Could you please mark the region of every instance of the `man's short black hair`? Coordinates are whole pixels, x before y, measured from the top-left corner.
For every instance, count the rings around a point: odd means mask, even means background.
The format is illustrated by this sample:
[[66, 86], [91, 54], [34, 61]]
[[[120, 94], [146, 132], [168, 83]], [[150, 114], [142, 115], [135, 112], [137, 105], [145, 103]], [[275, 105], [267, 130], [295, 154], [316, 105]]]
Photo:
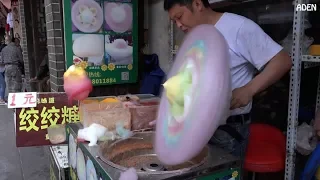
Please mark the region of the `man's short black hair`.
[[[167, 11], [169, 10], [174, 6], [178, 4], [178, 5], [187, 6], [191, 6], [193, 2], [193, 0], [164, 0], [164, 10]], [[207, 0], [201, 0], [204, 6], [206, 7], [210, 7], [209, 1]]]

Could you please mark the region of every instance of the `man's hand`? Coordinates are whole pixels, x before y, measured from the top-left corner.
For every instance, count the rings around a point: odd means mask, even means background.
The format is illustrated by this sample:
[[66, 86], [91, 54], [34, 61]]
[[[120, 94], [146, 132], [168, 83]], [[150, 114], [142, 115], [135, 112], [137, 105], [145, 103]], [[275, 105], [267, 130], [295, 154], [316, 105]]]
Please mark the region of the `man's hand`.
[[237, 88], [232, 91], [232, 97], [230, 109], [231, 110], [239, 108], [244, 107], [249, 104], [252, 100], [253, 96], [253, 94], [250, 89], [250, 88], [246, 86], [242, 86], [244, 87]]

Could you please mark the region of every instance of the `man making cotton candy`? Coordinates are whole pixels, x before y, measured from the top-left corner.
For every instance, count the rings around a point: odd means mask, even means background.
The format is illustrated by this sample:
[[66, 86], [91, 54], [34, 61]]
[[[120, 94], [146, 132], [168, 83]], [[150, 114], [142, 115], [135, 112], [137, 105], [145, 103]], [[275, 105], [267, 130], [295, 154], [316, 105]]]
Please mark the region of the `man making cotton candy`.
[[[170, 17], [182, 31], [186, 33], [194, 27], [203, 24], [212, 24], [219, 30], [226, 40], [229, 46], [230, 64], [230, 68], [232, 79], [232, 99], [230, 105], [231, 115], [227, 120], [223, 119], [220, 126], [211, 139], [210, 142], [243, 159], [245, 152], [249, 133], [250, 113], [252, 106], [252, 97], [264, 90], [277, 81], [290, 70], [292, 63], [289, 56], [280, 45], [275, 42], [254, 22], [242, 16], [230, 13], [220, 13], [213, 11], [210, 7], [208, 0], [164, 0], [164, 9], [168, 12]], [[254, 77], [256, 70], [261, 71], [258, 75]]]

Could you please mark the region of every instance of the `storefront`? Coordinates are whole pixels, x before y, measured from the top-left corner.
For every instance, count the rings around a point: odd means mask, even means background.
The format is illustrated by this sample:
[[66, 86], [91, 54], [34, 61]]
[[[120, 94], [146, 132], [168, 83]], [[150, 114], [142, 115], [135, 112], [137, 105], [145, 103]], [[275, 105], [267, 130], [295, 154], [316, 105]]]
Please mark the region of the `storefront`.
[[[145, 156], [145, 161], [140, 161], [142, 175], [143, 179], [154, 178], [158, 179], [164, 178], [183, 179], [187, 177], [202, 178], [218, 178], [239, 179], [240, 172], [238, 159], [216, 148], [204, 148], [202, 152], [189, 163], [184, 164], [180, 167], [165, 166], [158, 162], [152, 147], [153, 134], [148, 124], [155, 119], [159, 103], [159, 98], [149, 95], [125, 95], [129, 94], [137, 94], [139, 87], [139, 67], [140, 48], [144, 38], [138, 35], [144, 33], [143, 22], [136, 18], [144, 11], [139, 11], [139, 0], [125, 1], [94, 1], [90, 0], [64, 1], [44, 0], [46, 27], [46, 40], [48, 49], [51, 87], [52, 93], [25, 94], [26, 102], [30, 103], [30, 107], [16, 107], [15, 117], [16, 121], [16, 141], [18, 147], [51, 145], [50, 177], [54, 179], [64, 179], [66, 173], [72, 179], [118, 179], [124, 168], [129, 166], [121, 164], [116, 157], [110, 161], [109, 157], [110, 153], [118, 153], [117, 149], [106, 154], [102, 151], [109, 151], [110, 147], [102, 144], [93, 148], [88, 146], [87, 142], [82, 142], [78, 136], [78, 131], [89, 127], [93, 124], [101, 124], [112, 132], [115, 131], [118, 136], [122, 137], [129, 133], [135, 132], [138, 139], [145, 139], [139, 143], [145, 149], [139, 149], [128, 141], [121, 142], [130, 147], [122, 154], [127, 157], [126, 161], [130, 164], [130, 152], [139, 153], [131, 158], [140, 158], [139, 154]], [[88, 104], [86, 101], [69, 104], [65, 93], [57, 93], [63, 91], [63, 75], [67, 68], [72, 65], [79, 66], [85, 69], [94, 87], [92, 96], [100, 96], [95, 99], [90, 99]], [[40, 52], [27, 46], [25, 57], [29, 57]], [[29, 5], [31, 10], [35, 6], [30, 2], [24, 9], [25, 13]], [[213, 154], [227, 157], [220, 161]], [[68, 153], [64, 146], [56, 146], [56, 144], [68, 144]], [[9, 106], [18, 104], [13, 101], [9, 101]], [[67, 167], [65, 163], [65, 155], [69, 159]], [[139, 168], [137, 164], [129, 167]], [[25, 36], [22, 29], [22, 41]], [[36, 42], [40, 44], [40, 40], [33, 40]], [[88, 119], [81, 123], [81, 119]], [[27, 35], [26, 42], [30, 40]], [[118, 124], [123, 122], [123, 127]], [[29, 74], [31, 78], [35, 74]], [[63, 138], [59, 138], [62, 132]], [[188, 171], [191, 167], [194, 171]], [[9, 100], [13, 99], [10, 95]], [[106, 95], [110, 97], [101, 97]], [[69, 123], [73, 125], [65, 125]]]
[[[119, 4], [109, 1], [89, 1], [82, 0], [74, 1], [44, 0], [46, 26], [45, 31], [49, 57], [51, 88], [53, 92], [63, 92], [63, 75], [69, 65], [74, 65], [83, 67], [92, 81], [94, 88], [92, 96], [136, 94], [139, 88], [139, 59], [139, 51], [142, 42], [141, 38], [143, 23], [133, 18], [132, 25], [125, 23], [120, 26], [121, 22], [125, 22], [128, 16], [140, 17], [141, 13], [138, 2], [131, 0]], [[289, 101], [288, 126], [283, 127], [287, 133], [286, 167], [284, 154], [282, 158], [282, 169], [285, 173], [286, 179], [292, 179], [295, 171], [294, 167], [296, 154], [296, 137], [298, 120], [301, 61], [310, 62], [319, 62], [319, 56], [301, 50], [304, 29], [303, 25], [304, 15], [301, 11], [288, 15], [284, 14], [281, 20], [285, 20], [291, 27], [293, 21], [293, 34], [299, 34], [297, 38], [292, 38], [289, 34], [286, 40], [290, 39], [291, 43], [288, 49], [294, 49], [293, 55], [294, 65], [288, 90], [290, 94], [288, 98], [280, 101]], [[59, 98], [43, 97], [40, 93], [38, 101], [37, 111], [28, 111], [29, 114], [21, 109], [17, 111], [16, 118], [21, 124], [17, 123], [18, 130], [27, 122], [32, 125], [37, 122], [37, 126], [26, 127], [20, 131], [29, 131], [31, 139], [37, 128], [41, 132], [42, 144], [31, 144], [35, 145], [50, 145], [47, 135], [46, 124], [50, 123], [74, 121], [78, 123], [79, 119], [77, 112], [81, 106], [67, 104], [65, 95], [63, 93], [63, 105], [59, 105], [52, 100]], [[65, 154], [71, 158], [79, 158], [80, 164], [69, 162], [70, 177], [84, 177], [84, 167], [89, 167], [89, 171], [95, 172], [93, 177], [99, 176], [103, 178], [119, 176], [119, 171], [111, 171], [117, 173], [113, 174], [107, 169], [119, 162], [115, 158], [113, 163], [102, 164], [107, 158], [96, 152], [98, 148], [93, 150], [85, 143], [76, 140], [78, 135], [78, 130], [84, 127], [80, 124], [67, 125], [66, 140], [68, 141], [69, 149], [73, 154]], [[39, 45], [42, 41], [34, 40], [35, 31], [29, 35], [23, 27], [27, 21], [21, 20], [21, 33], [22, 45], [25, 46], [24, 57], [27, 66], [35, 65], [31, 60], [35, 54], [39, 62], [40, 54], [34, 44]], [[215, 174], [214, 178], [224, 177], [230, 179], [238, 179], [238, 159], [230, 158], [227, 163], [221, 174], [211, 169], [210, 173]], [[143, 166], [140, 170], [144, 173], [146, 169], [152, 171], [164, 168], [158, 164], [151, 163], [148, 167]], [[265, 15], [256, 20], [260, 22], [266, 22], [264, 26], [274, 22], [272, 16]], [[172, 56], [176, 53], [174, 44], [167, 45], [162, 38], [161, 43], [166, 45]], [[284, 112], [288, 108], [280, 103], [276, 102], [284, 115], [283, 119], [288, 118]], [[25, 9], [20, 9], [21, 14], [27, 12], [26, 8], [32, 9], [38, 6], [25, 5]], [[269, 112], [270, 116], [265, 116], [266, 121], [272, 119], [273, 112]], [[304, 0], [296, 0], [295, 4], [304, 3]], [[23, 6], [26, 1], [19, 1], [19, 7]], [[126, 151], [123, 155], [129, 158], [130, 152]], [[35, 122], [29, 119], [25, 121], [24, 117], [34, 118]], [[16, 133], [21, 137], [28, 137], [28, 135]], [[199, 162], [195, 160], [195, 164], [201, 164], [202, 155]], [[273, 7], [268, 5], [262, 12]], [[171, 171], [167, 176], [175, 177]], [[29, 76], [33, 76], [30, 67]], [[220, 156], [227, 156], [223, 151]], [[24, 143], [27, 141], [23, 140], [16, 142]], [[202, 171], [193, 172], [199, 175]], [[69, 169], [64, 165], [61, 169]], [[163, 52], [164, 45], [159, 49]], [[93, 165], [96, 170], [91, 170]], [[174, 39], [172, 31], [170, 35]], [[306, 64], [306, 68], [312, 65]], [[30, 144], [21, 145], [22, 146], [29, 146]], [[105, 100], [100, 98], [99, 102]], [[279, 91], [278, 87], [274, 88]]]
[[[72, 38], [78, 37], [80, 34], [85, 35], [88, 31], [81, 32], [80, 30], [73, 31], [75, 26], [72, 22], [72, 14], [71, 5], [64, 1], [56, 1], [46, 0], [40, 1], [22, 0], [12, 1], [12, 8], [17, 9], [14, 14], [15, 22], [15, 36], [21, 40], [27, 80], [33, 78], [36, 74], [43, 59], [45, 54], [48, 53], [49, 61], [51, 91], [56, 92], [63, 92], [62, 82], [63, 73], [66, 69], [66, 67], [73, 63], [74, 56], [73, 49], [73, 42]], [[143, 31], [140, 33], [139, 29], [143, 28], [143, 20], [132, 24], [132, 27], [129, 27], [127, 32], [113, 34], [107, 33], [109, 26], [105, 24], [105, 19], [101, 19], [99, 23], [103, 22], [104, 27], [96, 31], [95, 35], [90, 33], [76, 41], [81, 42], [89, 36], [99, 39], [98, 42], [102, 45], [100, 49], [96, 49], [96, 53], [100, 53], [101, 60], [96, 63], [91, 63], [91, 61], [96, 61], [99, 57], [85, 57], [85, 61], [89, 65], [87, 69], [89, 74], [94, 81], [95, 87], [92, 95], [121, 94], [129, 92], [138, 92], [139, 87], [138, 66], [138, 59], [141, 55], [138, 50], [144, 40], [138, 42], [138, 34], [143, 34]], [[121, 63], [108, 63], [108, 55], [104, 54], [106, 48], [104, 43], [108, 38], [109, 41], [124, 39], [127, 44], [127, 53], [131, 55], [132, 62]], [[37, 84], [33, 83], [27, 83], [27, 90], [37, 90]], [[100, 6], [99, 12], [102, 18], [104, 6]], [[143, 13], [143, 9], [137, 12], [137, 7], [134, 13], [137, 15]], [[64, 21], [68, 22], [65, 27]], [[69, 15], [64, 17], [64, 13]], [[112, 43], [107, 47], [112, 47]], [[77, 58], [82, 60], [82, 57]], [[113, 57], [120, 58], [118, 56]]]

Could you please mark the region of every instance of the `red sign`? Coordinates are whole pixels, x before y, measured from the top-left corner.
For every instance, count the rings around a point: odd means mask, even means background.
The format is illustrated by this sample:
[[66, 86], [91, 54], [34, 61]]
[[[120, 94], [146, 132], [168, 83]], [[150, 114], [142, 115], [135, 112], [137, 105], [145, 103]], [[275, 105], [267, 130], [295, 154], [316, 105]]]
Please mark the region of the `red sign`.
[[76, 122], [80, 121], [78, 111], [79, 111], [78, 104], [76, 101], [69, 105], [67, 95], [64, 93], [38, 93], [37, 98], [37, 106], [32, 108], [20, 108], [16, 109], [15, 113], [16, 123], [16, 143], [17, 147], [39, 146], [46, 145], [51, 145], [47, 133], [47, 128], [53, 125], [69, 123], [70, 122]]

